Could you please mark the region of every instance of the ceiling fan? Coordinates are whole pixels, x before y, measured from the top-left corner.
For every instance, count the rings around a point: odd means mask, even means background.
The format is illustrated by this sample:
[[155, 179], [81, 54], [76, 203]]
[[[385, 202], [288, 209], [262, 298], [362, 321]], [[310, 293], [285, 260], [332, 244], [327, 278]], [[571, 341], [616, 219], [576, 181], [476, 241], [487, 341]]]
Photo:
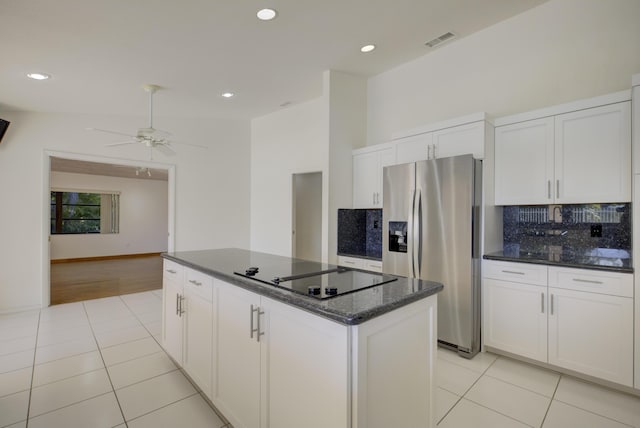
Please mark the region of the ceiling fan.
[[161, 88], [157, 85], [147, 84], [143, 86], [143, 90], [149, 94], [149, 120], [148, 127], [138, 129], [135, 135], [128, 134], [116, 131], [94, 128], [85, 128], [88, 130], [96, 131], [118, 135], [129, 137], [130, 140], [114, 143], [106, 144], [106, 146], [116, 146], [140, 143], [150, 148], [152, 158], [154, 148], [168, 156], [174, 156], [176, 153], [171, 146], [172, 144], [187, 145], [206, 149], [206, 146], [195, 144], [169, 141], [171, 135], [169, 132], [157, 129], [153, 127], [153, 94]]

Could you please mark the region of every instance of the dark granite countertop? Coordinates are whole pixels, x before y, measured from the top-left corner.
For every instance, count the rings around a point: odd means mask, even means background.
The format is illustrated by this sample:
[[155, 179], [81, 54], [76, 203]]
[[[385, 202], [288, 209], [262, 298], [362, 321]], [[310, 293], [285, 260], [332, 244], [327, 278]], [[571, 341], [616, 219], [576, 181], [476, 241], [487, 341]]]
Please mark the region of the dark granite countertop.
[[579, 252], [568, 251], [552, 252], [502, 251], [486, 254], [482, 258], [489, 260], [509, 261], [523, 263], [542, 264], [552, 266], [611, 271], [626, 273], [633, 273], [632, 261], [630, 251], [625, 250], [605, 249], [598, 248]]
[[262, 266], [281, 263], [295, 263], [301, 260], [246, 250], [233, 249], [224, 249], [163, 253], [162, 257], [248, 290], [288, 304], [345, 325], [357, 325], [383, 314], [434, 294], [442, 290], [444, 285], [434, 282], [400, 277], [395, 281], [327, 299], [321, 300], [268, 285], [236, 275], [233, 271], [243, 271], [250, 266]]

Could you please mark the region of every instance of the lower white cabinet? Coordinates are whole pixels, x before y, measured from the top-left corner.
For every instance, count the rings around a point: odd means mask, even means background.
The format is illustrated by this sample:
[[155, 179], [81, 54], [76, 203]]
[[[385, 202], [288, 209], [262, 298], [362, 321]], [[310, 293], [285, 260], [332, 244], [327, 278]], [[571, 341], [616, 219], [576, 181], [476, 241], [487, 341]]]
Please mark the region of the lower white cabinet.
[[183, 295], [184, 291], [183, 286], [183, 267], [169, 261], [164, 261], [163, 286], [163, 307], [162, 340], [164, 349], [177, 363], [182, 364], [183, 352]]
[[206, 395], [211, 399], [212, 395], [212, 342], [213, 320], [212, 304], [213, 288], [212, 278], [199, 272], [187, 269], [185, 273], [186, 277], [184, 288], [184, 327], [183, 364], [184, 369]]
[[529, 358], [546, 362], [547, 356], [547, 315], [545, 310], [546, 302], [546, 287], [486, 278], [483, 280], [484, 294], [484, 341], [486, 345]]
[[633, 385], [633, 274], [493, 261], [485, 261], [483, 265], [483, 314], [484, 342], [486, 346], [627, 386]]
[[340, 266], [349, 267], [357, 269], [361, 269], [381, 273], [382, 271], [382, 261], [354, 257], [344, 256], [338, 256], [338, 265]]

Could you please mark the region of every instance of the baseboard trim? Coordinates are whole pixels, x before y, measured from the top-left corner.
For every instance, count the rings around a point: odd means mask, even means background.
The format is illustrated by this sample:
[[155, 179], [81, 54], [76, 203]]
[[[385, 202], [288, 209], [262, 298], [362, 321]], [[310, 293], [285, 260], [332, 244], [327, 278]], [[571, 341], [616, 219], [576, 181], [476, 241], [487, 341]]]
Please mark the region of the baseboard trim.
[[141, 258], [146, 257], [159, 256], [163, 253], [159, 252], [154, 252], [152, 253], [138, 253], [134, 254], [112, 255], [108, 256], [86, 257], [78, 258], [56, 259], [52, 259], [50, 264], [67, 263], [75, 262], [94, 261], [100, 261], [109, 260], [124, 259]]

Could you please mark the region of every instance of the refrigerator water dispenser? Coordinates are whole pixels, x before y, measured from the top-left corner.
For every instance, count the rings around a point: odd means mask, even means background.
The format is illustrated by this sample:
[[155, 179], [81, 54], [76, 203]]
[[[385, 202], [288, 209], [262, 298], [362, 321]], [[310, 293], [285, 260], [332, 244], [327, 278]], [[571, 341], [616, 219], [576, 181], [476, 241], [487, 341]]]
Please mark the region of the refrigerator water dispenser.
[[407, 253], [407, 222], [399, 222], [389, 221], [389, 247], [388, 251], [392, 252]]

